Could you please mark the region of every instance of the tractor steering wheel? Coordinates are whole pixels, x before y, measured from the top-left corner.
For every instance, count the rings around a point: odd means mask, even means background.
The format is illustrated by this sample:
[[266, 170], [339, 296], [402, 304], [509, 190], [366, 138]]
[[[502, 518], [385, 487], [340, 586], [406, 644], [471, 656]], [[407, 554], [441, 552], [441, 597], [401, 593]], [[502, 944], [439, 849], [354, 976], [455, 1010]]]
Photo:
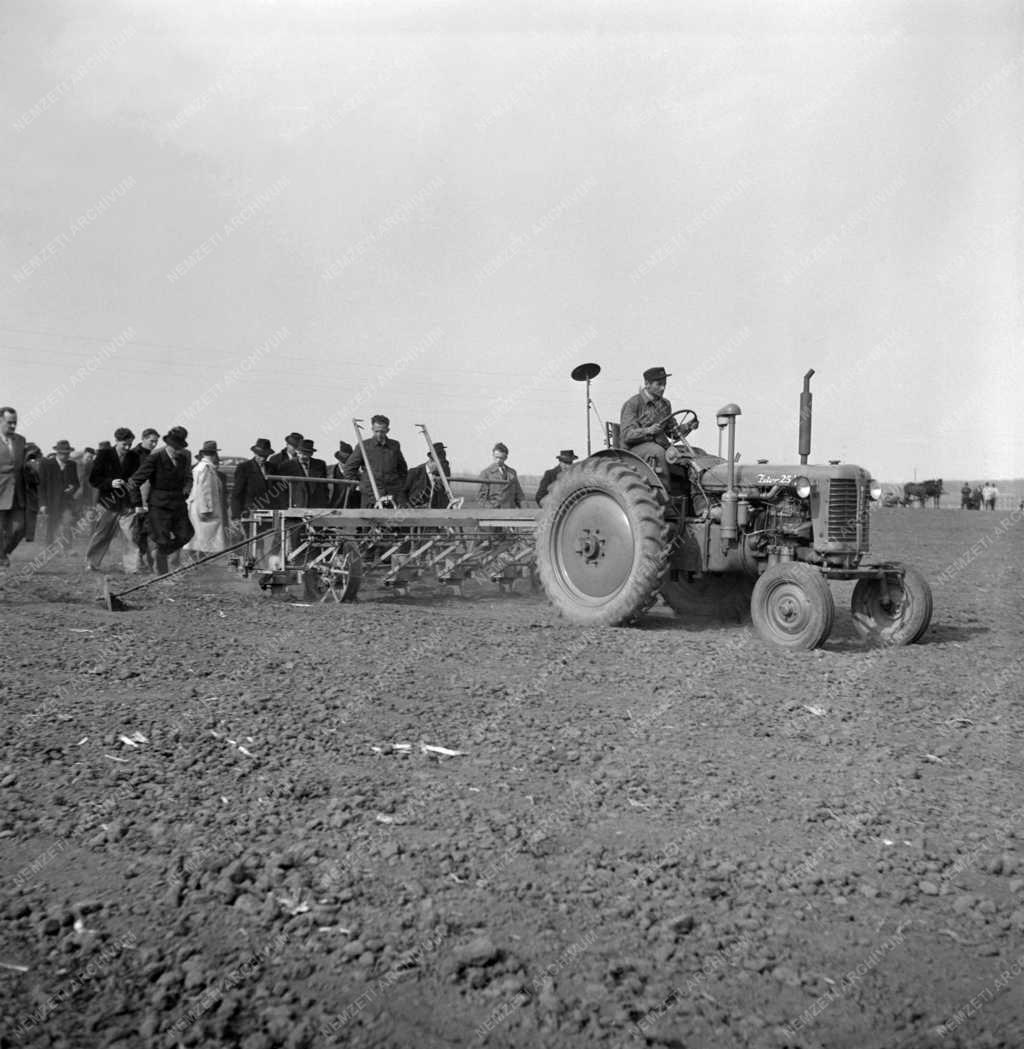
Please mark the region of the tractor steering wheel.
[[682, 432], [686, 433], [691, 432], [699, 427], [699, 420], [696, 413], [690, 409], [686, 408], [675, 411], [667, 418], [672, 418], [679, 416], [677, 424]]

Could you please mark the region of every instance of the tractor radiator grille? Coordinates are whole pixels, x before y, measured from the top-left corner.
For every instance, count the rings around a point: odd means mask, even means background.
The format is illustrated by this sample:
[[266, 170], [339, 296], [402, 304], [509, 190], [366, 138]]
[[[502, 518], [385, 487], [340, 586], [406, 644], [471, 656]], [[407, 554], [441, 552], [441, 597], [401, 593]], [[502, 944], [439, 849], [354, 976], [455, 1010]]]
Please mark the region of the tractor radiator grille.
[[867, 518], [859, 504], [857, 479], [834, 479], [829, 486], [828, 529], [828, 541], [857, 543], [861, 547], [866, 547], [868, 538], [868, 525]]

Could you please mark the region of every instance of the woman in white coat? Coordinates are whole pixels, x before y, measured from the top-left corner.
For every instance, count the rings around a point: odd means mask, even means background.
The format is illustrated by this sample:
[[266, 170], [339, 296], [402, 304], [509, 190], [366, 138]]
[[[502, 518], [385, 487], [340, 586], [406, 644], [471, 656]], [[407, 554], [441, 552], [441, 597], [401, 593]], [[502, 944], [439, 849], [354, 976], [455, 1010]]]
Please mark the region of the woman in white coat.
[[216, 441], [206, 441], [197, 455], [198, 460], [192, 471], [192, 487], [187, 502], [189, 515], [195, 534], [184, 549], [201, 556], [222, 552], [228, 545], [226, 529], [226, 489], [223, 476], [217, 468], [219, 461], [219, 451]]

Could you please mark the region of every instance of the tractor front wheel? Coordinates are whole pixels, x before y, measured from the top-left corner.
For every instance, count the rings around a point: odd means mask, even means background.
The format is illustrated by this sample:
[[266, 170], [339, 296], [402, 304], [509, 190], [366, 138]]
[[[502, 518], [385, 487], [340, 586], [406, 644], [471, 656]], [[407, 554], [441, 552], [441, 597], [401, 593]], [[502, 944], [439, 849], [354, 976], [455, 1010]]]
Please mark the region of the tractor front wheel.
[[784, 647], [810, 650], [820, 647], [830, 634], [834, 622], [835, 606], [829, 584], [817, 570], [809, 565], [797, 562], [783, 562], [768, 567], [755, 583], [752, 597], [751, 610], [754, 627], [763, 639]]
[[855, 628], [861, 637], [881, 644], [899, 646], [912, 644], [922, 636], [930, 623], [932, 611], [932, 594], [928, 583], [917, 570], [909, 566], [897, 565], [896, 570], [882, 578], [861, 579], [857, 583], [852, 594], [851, 609]]
[[595, 626], [618, 625], [631, 621], [654, 603], [667, 569], [669, 526], [665, 520], [663, 495], [639, 472], [621, 460], [610, 458], [587, 459], [564, 473], [550, 491], [537, 526], [537, 566], [545, 594], [566, 618], [576, 623]]

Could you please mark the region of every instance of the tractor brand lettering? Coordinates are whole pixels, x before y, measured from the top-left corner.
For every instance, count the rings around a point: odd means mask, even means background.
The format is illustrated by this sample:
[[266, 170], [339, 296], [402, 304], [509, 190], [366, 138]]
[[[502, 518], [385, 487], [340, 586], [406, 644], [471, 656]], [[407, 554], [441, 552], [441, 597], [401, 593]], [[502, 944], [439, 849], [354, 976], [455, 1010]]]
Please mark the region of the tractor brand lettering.
[[789, 484], [794, 481], [794, 475], [786, 474], [775, 475], [763, 473], [758, 473], [758, 483], [762, 485]]

